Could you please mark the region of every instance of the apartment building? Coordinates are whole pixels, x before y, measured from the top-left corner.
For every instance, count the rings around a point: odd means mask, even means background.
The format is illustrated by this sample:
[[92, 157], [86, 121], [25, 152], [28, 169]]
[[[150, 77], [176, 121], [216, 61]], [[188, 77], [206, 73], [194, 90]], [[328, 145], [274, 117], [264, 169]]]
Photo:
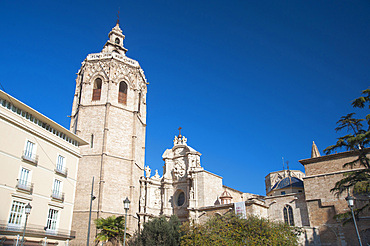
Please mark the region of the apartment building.
[[[11, 96], [0, 90], [0, 245], [21, 245], [22, 236], [25, 231], [24, 245], [68, 245], [70, 241], [74, 239], [75, 235], [71, 229], [78, 165], [80, 156], [79, 146], [87, 144], [86, 142], [65, 128]], [[26, 217], [25, 208], [29, 204], [32, 208], [30, 212]], [[24, 232], [25, 222], [27, 227]]]

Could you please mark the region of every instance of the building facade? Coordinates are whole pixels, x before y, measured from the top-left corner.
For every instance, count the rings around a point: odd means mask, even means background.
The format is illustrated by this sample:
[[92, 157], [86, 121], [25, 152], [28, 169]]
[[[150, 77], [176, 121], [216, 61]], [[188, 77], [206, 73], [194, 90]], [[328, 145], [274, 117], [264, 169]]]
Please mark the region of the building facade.
[[25, 232], [25, 245], [68, 245], [69, 241], [75, 238], [75, 234], [71, 231], [73, 207], [75, 199], [75, 190], [77, 179], [77, 169], [80, 156], [79, 147], [87, 143], [63, 127], [4, 92], [0, 90], [0, 195], [1, 199], [0, 206], [0, 245], [20, 245], [26, 217], [25, 212], [25, 207], [28, 203], [33, 207], [28, 217], [27, 228]]
[[[354, 225], [350, 219], [349, 223], [343, 224], [343, 221], [335, 218], [334, 216], [341, 213], [350, 212], [349, 208], [345, 199], [348, 194], [345, 192], [338, 196], [329, 191], [334, 187], [336, 182], [342, 179], [346, 173], [364, 168], [356, 164], [354, 167], [343, 167], [343, 165], [357, 159], [360, 151], [348, 151], [324, 156], [317, 155], [310, 159], [300, 160], [300, 163], [305, 166], [306, 175], [303, 179], [304, 183], [307, 211], [308, 209], [308, 217], [311, 227], [315, 228], [316, 232], [319, 236], [318, 242], [322, 245], [359, 245], [358, 242]], [[359, 214], [357, 223], [363, 246], [370, 242], [370, 212], [365, 210], [364, 213]], [[355, 196], [355, 209], [361, 207], [369, 202], [369, 195], [365, 196], [357, 195], [352, 193], [351, 195]], [[370, 153], [370, 148], [365, 150], [368, 153]], [[317, 147], [313, 146], [313, 150]]]
[[146, 113], [146, 105], [147, 83], [143, 71], [138, 62], [125, 56], [127, 49], [123, 46], [124, 36], [118, 22], [108, 35], [108, 40], [100, 53], [89, 54], [83, 62], [77, 76], [75, 93], [71, 117], [71, 131], [75, 133], [80, 137], [87, 140], [89, 144], [80, 148], [82, 157], [79, 164], [75, 207], [73, 215], [73, 228], [77, 233], [77, 238], [74, 242], [75, 245], [81, 245], [87, 241], [90, 197], [93, 176], [94, 178], [94, 195], [97, 198], [93, 201], [90, 239], [93, 243], [96, 233], [94, 219], [114, 215], [118, 216], [124, 214], [123, 201], [126, 197], [131, 201], [128, 219], [128, 228], [137, 228], [138, 222], [140, 187], [139, 181], [144, 172]]

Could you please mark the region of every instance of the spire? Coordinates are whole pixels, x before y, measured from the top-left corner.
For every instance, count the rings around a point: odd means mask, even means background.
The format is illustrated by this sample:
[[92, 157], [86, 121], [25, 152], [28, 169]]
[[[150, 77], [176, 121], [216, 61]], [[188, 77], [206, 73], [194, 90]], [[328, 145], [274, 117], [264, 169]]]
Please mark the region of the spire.
[[102, 53], [110, 53], [114, 51], [115, 52], [120, 54], [124, 56], [127, 51], [127, 50], [123, 45], [123, 41], [124, 43], [125, 36], [122, 31], [119, 24], [119, 12], [118, 10], [117, 18], [117, 22], [116, 24], [109, 33], [108, 35], [109, 39], [104, 46]]
[[117, 23], [115, 24], [119, 25], [119, 18], [120, 10], [119, 8], [117, 15]]
[[311, 158], [321, 157], [319, 156], [321, 156], [319, 151], [314, 141], [313, 141], [311, 153]]

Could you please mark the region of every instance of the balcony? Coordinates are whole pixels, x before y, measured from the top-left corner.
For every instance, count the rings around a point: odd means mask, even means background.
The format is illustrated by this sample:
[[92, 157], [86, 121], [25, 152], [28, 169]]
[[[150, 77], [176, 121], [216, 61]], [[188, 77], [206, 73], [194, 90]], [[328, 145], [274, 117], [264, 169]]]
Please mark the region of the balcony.
[[[41, 225], [27, 224], [26, 230], [25, 233], [25, 237], [35, 237], [42, 238], [46, 237], [49, 239], [59, 240], [63, 240], [63, 241], [68, 239], [71, 240], [75, 238], [75, 231], [65, 230], [60, 229], [56, 230], [51, 233], [48, 231], [43, 229], [45, 225]], [[18, 226], [8, 224], [6, 221], [0, 221], [0, 235], [5, 236], [11, 236], [22, 235], [24, 229], [23, 225], [16, 225]]]
[[33, 190], [33, 188], [34, 184], [30, 182], [27, 182], [23, 180], [19, 179], [17, 179], [17, 183], [16, 188], [21, 191], [28, 192], [26, 193], [32, 194]]
[[35, 165], [37, 165], [38, 161], [38, 155], [31, 153], [27, 151], [23, 151], [22, 155], [22, 159], [25, 161], [29, 162]]
[[55, 191], [53, 189], [51, 196], [51, 198], [60, 202], [64, 202], [64, 194], [63, 192]]
[[55, 169], [56, 174], [58, 174], [62, 176], [67, 177], [68, 173], [68, 168], [67, 168], [57, 165], [57, 167]]

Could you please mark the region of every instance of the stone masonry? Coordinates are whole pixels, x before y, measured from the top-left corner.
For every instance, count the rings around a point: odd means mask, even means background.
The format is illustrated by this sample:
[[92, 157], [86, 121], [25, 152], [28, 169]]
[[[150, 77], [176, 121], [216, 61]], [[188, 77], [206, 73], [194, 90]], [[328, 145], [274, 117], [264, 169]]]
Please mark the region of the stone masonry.
[[96, 231], [93, 219], [114, 215], [118, 216], [124, 214], [123, 201], [127, 196], [131, 202], [128, 219], [128, 228], [132, 231], [137, 230], [138, 220], [136, 214], [139, 210], [139, 197], [140, 187], [139, 180], [143, 173], [145, 148], [146, 104], [147, 83], [143, 72], [138, 62], [125, 56], [127, 50], [123, 46], [124, 37], [118, 23], [109, 34], [109, 38], [101, 53], [89, 54], [83, 62], [76, 79], [76, 88], [71, 117], [71, 130], [90, 144], [81, 148], [82, 157], [79, 163], [75, 204], [73, 216], [72, 229], [76, 231], [76, 239], [72, 241], [72, 245], [86, 245], [91, 189], [94, 176], [94, 195], [97, 199], [93, 200], [90, 239], [90, 245], [93, 245]]

